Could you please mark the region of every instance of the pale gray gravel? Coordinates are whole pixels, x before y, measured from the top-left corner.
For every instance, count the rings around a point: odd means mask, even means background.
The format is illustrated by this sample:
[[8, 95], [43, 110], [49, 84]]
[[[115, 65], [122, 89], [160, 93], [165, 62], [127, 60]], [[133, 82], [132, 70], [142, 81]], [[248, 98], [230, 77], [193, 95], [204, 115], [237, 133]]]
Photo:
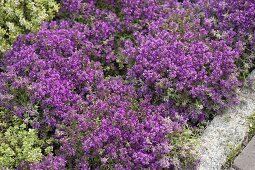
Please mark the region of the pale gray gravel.
[[202, 135], [200, 139], [200, 148], [199, 152], [201, 156], [201, 162], [197, 170], [221, 170], [222, 165], [224, 165], [227, 157], [231, 150], [246, 140], [248, 129], [247, 117], [255, 113], [255, 69], [250, 75], [245, 83], [245, 87], [241, 90], [239, 94], [240, 104], [239, 104], [228, 109], [223, 113], [215, 117], [205, 130]]

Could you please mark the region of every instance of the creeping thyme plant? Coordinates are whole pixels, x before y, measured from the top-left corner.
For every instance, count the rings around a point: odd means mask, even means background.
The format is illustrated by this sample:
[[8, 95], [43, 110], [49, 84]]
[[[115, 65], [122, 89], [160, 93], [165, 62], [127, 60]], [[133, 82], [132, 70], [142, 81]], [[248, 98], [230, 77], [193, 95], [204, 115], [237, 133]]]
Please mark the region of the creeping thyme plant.
[[[26, 29], [31, 31], [18, 37], [8, 52], [3, 55], [3, 71], [0, 75], [0, 106], [8, 110], [6, 114], [15, 117], [20, 120], [21, 124], [9, 126], [2, 134], [2, 139], [6, 140], [4, 144], [13, 141], [8, 139], [8, 134], [12, 133], [21, 134], [28, 137], [21, 140], [25, 143], [32, 136], [34, 145], [21, 147], [18, 151], [14, 150], [12, 145], [8, 144], [8, 155], [16, 151], [22, 153], [15, 157], [8, 159], [3, 158], [4, 162], [16, 168], [39, 169], [83, 169], [194, 169], [199, 162], [199, 158], [194, 150], [196, 143], [196, 138], [190, 129], [195, 128], [201, 122], [210, 118], [226, 107], [237, 102], [236, 93], [241, 85], [240, 77], [243, 73], [242, 64], [248, 64], [251, 68], [252, 59], [247, 59], [244, 54], [253, 49], [254, 35], [254, 11], [255, 2], [249, 1], [243, 4], [239, 1], [235, 3], [225, 0], [223, 6], [212, 1], [144, 0], [131, 1], [127, 0], [60, 0], [60, 9], [53, 21], [44, 22], [38, 31], [34, 29]], [[243, 19], [241, 23], [237, 22], [233, 17], [237, 15]], [[52, 15], [56, 8], [49, 8]], [[27, 153], [27, 147], [31, 152]]]
[[32, 163], [33, 162], [39, 162], [43, 158], [44, 154], [49, 154], [52, 150], [52, 146], [47, 144], [51, 144], [51, 140], [43, 140], [39, 138], [37, 130], [28, 127], [21, 119], [14, 115], [10, 115], [10, 114], [6, 109], [0, 108], [0, 123], [1, 127], [0, 136], [0, 166], [3, 168], [13, 168], [17, 167], [23, 163], [28, 162]]
[[58, 11], [58, 7], [57, 3], [53, 0], [0, 0], [0, 14], [1, 18], [0, 23], [0, 53], [2, 53], [10, 48], [12, 44], [15, 40], [18, 35], [22, 34], [27, 33], [31, 31], [37, 31], [42, 21], [51, 20], [54, 16], [57, 11]]

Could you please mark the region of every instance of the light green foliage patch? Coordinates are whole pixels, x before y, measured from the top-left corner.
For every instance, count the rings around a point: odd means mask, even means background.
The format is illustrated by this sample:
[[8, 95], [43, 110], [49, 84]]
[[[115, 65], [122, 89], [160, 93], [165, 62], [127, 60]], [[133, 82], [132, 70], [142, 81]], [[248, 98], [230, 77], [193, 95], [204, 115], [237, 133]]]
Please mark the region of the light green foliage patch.
[[193, 168], [195, 164], [199, 162], [198, 147], [198, 135], [195, 130], [190, 127], [187, 126], [186, 128], [185, 126], [181, 132], [174, 133], [169, 136], [169, 138], [171, 142], [170, 143], [174, 146], [171, 151], [171, 155], [167, 155], [170, 157], [168, 158], [173, 158], [176, 160], [173, 160], [177, 167], [181, 167], [185, 169], [192, 169], [192, 166]]
[[[42, 140], [38, 138], [38, 134], [36, 130], [31, 128], [28, 128], [27, 125], [22, 122], [22, 120], [15, 116], [10, 114], [6, 109], [0, 108], [0, 163], [0, 167], [10, 168], [14, 168], [18, 166], [22, 161], [32, 162], [36, 162], [40, 161], [45, 154], [52, 152], [52, 146], [45, 146], [46, 141]], [[44, 153], [42, 147], [45, 147]]]
[[32, 31], [37, 31], [42, 21], [49, 20], [53, 18], [55, 13], [58, 11], [58, 4], [53, 0], [0, 0], [0, 17], [1, 15], [0, 24], [0, 54], [10, 48], [11, 45], [15, 40], [18, 35], [26, 33]]

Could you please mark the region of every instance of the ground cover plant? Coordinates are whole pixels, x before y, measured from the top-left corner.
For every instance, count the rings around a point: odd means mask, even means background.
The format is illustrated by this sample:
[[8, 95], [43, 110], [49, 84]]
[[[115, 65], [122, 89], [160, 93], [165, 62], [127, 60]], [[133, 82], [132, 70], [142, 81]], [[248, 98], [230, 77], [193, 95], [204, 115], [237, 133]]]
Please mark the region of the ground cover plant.
[[0, 3], [1, 8], [0, 9], [1, 20], [0, 21], [0, 53], [2, 53], [10, 48], [12, 44], [15, 40], [18, 35], [30, 32], [31, 31], [38, 31], [39, 28], [42, 21], [51, 20], [54, 16], [57, 11], [58, 11], [58, 7], [57, 3], [53, 0], [28, 0], [24, 1], [18, 0], [1, 0]]
[[255, 11], [254, 13], [255, 5], [252, 0], [236, 0], [238, 1], [224, 0], [220, 1], [220, 2], [212, 0], [207, 0], [203, 1], [199, 0], [196, 2], [200, 7], [206, 17], [210, 21], [212, 26], [210, 30], [211, 34], [215, 35], [224, 39], [232, 46], [236, 44], [240, 46], [242, 51], [242, 55], [236, 62], [241, 72], [240, 78], [242, 79], [246, 77], [249, 72], [254, 68], [254, 58], [255, 36], [254, 23]]
[[20, 165], [24, 161], [33, 162], [40, 161], [44, 153], [46, 155], [52, 151], [51, 139], [43, 140], [39, 138], [36, 130], [28, 127], [21, 119], [14, 115], [9, 114], [6, 109], [0, 108], [1, 131], [0, 136], [0, 166], [3, 167], [14, 168]]
[[[190, 129], [194, 128], [205, 119], [209, 119], [227, 106], [238, 102], [235, 95], [241, 85], [241, 78], [252, 65], [252, 60], [245, 55], [254, 48], [254, 9], [255, 3], [251, 1], [234, 3], [226, 0], [222, 2], [223, 6], [213, 1], [189, 1], [179, 2], [175, 0], [166, 1], [162, 0], [139, 0], [135, 1], [121, 0], [59, 0], [60, 9], [53, 21], [43, 22], [39, 30], [18, 36], [13, 44], [11, 49], [3, 55], [3, 70], [0, 74], [0, 105], [5, 123], [12, 117], [19, 120], [19, 124], [11, 123], [4, 126], [0, 136], [4, 141], [0, 146], [9, 148], [10, 152], [0, 152], [0, 162], [4, 168], [33, 169], [127, 169], [194, 169], [199, 162], [195, 149], [195, 138]], [[8, 136], [10, 131], [26, 136], [20, 149], [16, 149]], [[240, 15], [244, 18], [242, 23], [236, 22], [235, 15]], [[26, 145], [26, 139], [33, 141], [34, 145]], [[12, 159], [8, 160], [5, 154], [12, 154]], [[13, 152], [17, 152], [19, 156], [14, 157]], [[234, 29], [228, 32], [230, 28]]]

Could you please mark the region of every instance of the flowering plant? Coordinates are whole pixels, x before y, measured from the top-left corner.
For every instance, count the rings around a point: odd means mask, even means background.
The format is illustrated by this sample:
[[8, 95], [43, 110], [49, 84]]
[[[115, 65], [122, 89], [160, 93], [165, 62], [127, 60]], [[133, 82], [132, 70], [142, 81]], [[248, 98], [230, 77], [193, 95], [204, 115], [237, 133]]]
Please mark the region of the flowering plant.
[[[232, 20], [221, 20], [220, 14], [216, 22], [212, 20], [210, 10], [205, 2], [199, 1], [192, 2], [188, 1], [180, 2], [176, 0], [166, 1], [162, 0], [150, 1], [143, 0], [135, 1], [120, 0], [116, 1], [110, 0], [62, 0], [60, 10], [54, 21], [43, 23], [39, 31], [19, 36], [10, 51], [4, 55], [3, 63], [5, 71], [0, 74], [0, 106], [9, 110], [21, 119], [28, 126], [38, 131], [39, 138], [45, 139], [54, 138], [52, 154], [45, 154], [44, 158], [40, 157], [40, 162], [30, 163], [26, 162], [18, 166], [34, 169], [141, 169], [151, 168], [155, 169], [194, 168], [199, 161], [194, 150], [194, 143], [190, 131], [187, 127], [194, 126], [226, 107], [236, 102], [236, 92], [241, 84], [238, 78], [242, 74], [237, 62], [243, 53], [248, 34], [251, 35], [253, 19], [249, 20], [249, 26], [238, 25], [238, 29], [248, 31], [244, 34], [225, 34], [227, 29], [223, 25], [232, 24]], [[217, 6], [213, 1], [205, 1], [213, 6], [220, 11], [221, 6]], [[218, 30], [221, 34], [214, 34], [214, 30]]]

